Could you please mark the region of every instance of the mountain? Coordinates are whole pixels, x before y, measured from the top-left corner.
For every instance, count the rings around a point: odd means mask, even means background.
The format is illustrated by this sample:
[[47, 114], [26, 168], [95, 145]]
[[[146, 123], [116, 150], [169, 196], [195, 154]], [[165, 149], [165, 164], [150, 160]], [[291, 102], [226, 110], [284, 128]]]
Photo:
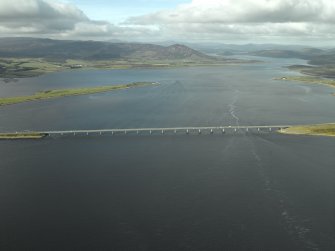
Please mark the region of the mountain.
[[83, 41], [61, 40], [57, 40], [33, 38], [0, 38], [0, 57], [16, 57], [39, 58], [55, 59], [60, 60], [72, 59], [95, 60], [135, 59], [158, 60], [201, 60], [212, 59], [210, 56], [183, 45], [177, 44], [165, 47], [160, 45], [133, 43], [102, 42], [96, 41]]

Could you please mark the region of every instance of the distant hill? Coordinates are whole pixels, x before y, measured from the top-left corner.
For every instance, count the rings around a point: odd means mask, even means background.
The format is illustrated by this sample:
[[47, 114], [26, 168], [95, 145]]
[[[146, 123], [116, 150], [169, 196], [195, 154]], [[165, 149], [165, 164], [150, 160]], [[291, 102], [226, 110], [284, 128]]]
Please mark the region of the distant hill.
[[303, 48], [305, 49], [295, 50], [264, 50], [252, 52], [249, 54], [253, 55], [266, 57], [283, 58], [296, 58], [308, 60], [308, 63], [314, 65], [335, 65], [335, 50], [323, 50], [315, 48]]
[[52, 40], [50, 39], [27, 38], [0, 38], [0, 57], [19, 57], [42, 58], [62, 60], [71, 59], [96, 60], [134, 59], [159, 60], [201, 60], [212, 59], [212, 57], [183, 45], [175, 44], [167, 47], [163, 46], [150, 44], [130, 43], [105, 42], [91, 41]]

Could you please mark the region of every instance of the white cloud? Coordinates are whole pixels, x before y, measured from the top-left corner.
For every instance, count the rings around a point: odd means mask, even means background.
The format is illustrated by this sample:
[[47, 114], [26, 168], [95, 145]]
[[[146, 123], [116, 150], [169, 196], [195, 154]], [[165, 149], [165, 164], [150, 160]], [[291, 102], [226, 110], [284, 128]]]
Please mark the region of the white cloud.
[[54, 1], [44, 0], [0, 0], [0, 27], [5, 28], [13, 28], [12, 32], [16, 32], [16, 30], [38, 33], [43, 33], [54, 32], [73, 29], [76, 23], [89, 21], [88, 17], [80, 10], [73, 5], [63, 3]]
[[141, 38], [153, 32], [146, 28], [136, 28], [116, 26], [106, 21], [96, 21], [89, 18], [78, 8], [74, 5], [56, 0], [0, 0], [0, 36], [38, 36], [56, 38], [60, 37], [72, 39], [105, 39], [116, 38], [127, 39], [135, 35]]
[[335, 1], [331, 0], [194, 0], [189, 4], [185, 4], [181, 5], [174, 10], [166, 10], [138, 17], [130, 18], [128, 22], [135, 22], [138, 24], [167, 23], [223, 23], [227, 24], [232, 23], [257, 23], [261, 22], [272, 23], [299, 22], [334, 22], [335, 18], [334, 14], [335, 10]]
[[173, 9], [156, 12], [146, 15], [131, 17], [121, 25], [114, 25], [105, 21], [98, 21], [90, 19], [76, 6], [60, 0], [0, 0], [0, 36], [41, 36], [55, 38], [61, 37], [71, 39], [118, 39], [144, 41], [171, 40], [199, 40], [233, 42], [240, 41], [251, 42], [255, 41], [264, 42], [301, 42], [309, 40], [318, 42], [323, 40], [332, 41], [335, 37], [335, 0], [194, 0], [187, 4], [182, 4]]
[[335, 30], [335, 0], [194, 0], [189, 4], [183, 4], [172, 10], [165, 10], [141, 16], [130, 18], [124, 23], [142, 26], [152, 25], [154, 24], [167, 36], [183, 38], [202, 39], [207, 38], [208, 40], [215, 39], [257, 39], [268, 38], [285, 40], [285, 37], [292, 38], [303, 39], [303, 37], [316, 40], [326, 38], [335, 38], [333, 30]]

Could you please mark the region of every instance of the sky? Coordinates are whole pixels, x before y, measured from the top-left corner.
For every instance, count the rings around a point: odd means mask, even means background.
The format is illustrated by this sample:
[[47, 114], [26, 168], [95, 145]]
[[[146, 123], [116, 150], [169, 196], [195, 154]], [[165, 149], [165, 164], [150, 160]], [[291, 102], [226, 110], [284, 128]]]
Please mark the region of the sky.
[[332, 45], [335, 38], [335, 0], [329, 0], [109, 0], [0, 0], [0, 36], [22, 36], [64, 39], [99, 40], [114, 40], [148, 42], [154, 42], [171, 41], [205, 43], [211, 42], [220, 43], [270, 43], [293, 44], [326, 45]]

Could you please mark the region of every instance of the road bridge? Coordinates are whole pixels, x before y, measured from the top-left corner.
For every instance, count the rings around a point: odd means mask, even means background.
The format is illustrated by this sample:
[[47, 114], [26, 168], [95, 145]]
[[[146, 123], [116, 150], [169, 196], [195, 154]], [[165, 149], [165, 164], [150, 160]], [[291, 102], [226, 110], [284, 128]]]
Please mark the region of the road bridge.
[[89, 135], [118, 134], [158, 134], [156, 133], [163, 134], [170, 133], [168, 134], [178, 134], [183, 133], [188, 134], [199, 134], [206, 133], [213, 134], [231, 132], [269, 132], [276, 131], [290, 127], [290, 125], [265, 125], [257, 126], [254, 125], [250, 126], [217, 126], [195, 127], [180, 127], [152, 128], [136, 128], [102, 129], [80, 130], [60, 130], [40, 131], [39, 133], [46, 134], [50, 136], [75, 135]]

